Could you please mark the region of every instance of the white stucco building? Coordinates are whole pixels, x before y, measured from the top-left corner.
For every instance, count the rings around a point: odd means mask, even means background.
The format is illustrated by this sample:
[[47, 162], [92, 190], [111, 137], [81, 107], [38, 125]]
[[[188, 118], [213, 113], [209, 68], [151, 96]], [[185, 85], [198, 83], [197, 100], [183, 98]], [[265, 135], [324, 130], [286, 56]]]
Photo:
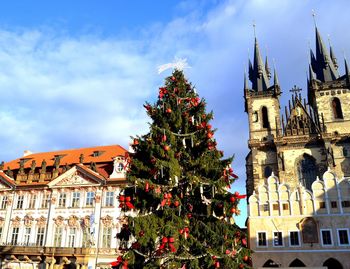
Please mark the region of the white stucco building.
[[0, 165], [0, 252], [1, 268], [60, 268], [70, 263], [72, 267], [82, 268], [110, 267], [109, 263], [115, 260], [119, 252], [119, 243], [116, 236], [127, 219], [121, 214], [118, 199], [121, 186], [125, 184], [126, 150], [117, 145], [32, 154], [28, 152], [21, 158]]

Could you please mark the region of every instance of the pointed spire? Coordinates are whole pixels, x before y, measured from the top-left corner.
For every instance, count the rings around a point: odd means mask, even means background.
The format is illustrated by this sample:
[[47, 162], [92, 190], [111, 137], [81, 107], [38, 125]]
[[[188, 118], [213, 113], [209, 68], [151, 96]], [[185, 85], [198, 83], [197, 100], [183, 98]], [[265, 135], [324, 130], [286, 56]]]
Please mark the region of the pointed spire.
[[345, 74], [348, 78], [350, 75], [349, 70], [347, 62], [347, 60], [348, 59], [344, 58], [345, 70]]
[[265, 71], [267, 75], [268, 79], [271, 79], [271, 71], [269, 67], [268, 61], [268, 57], [266, 55], [265, 62]]
[[247, 75], [246, 74], [246, 70], [244, 73], [244, 89], [245, 91], [249, 89]]
[[266, 91], [269, 87], [269, 81], [265, 67], [262, 60], [258, 43], [257, 38], [255, 38], [254, 57], [254, 61], [252, 65], [250, 61], [249, 62], [249, 79], [251, 80], [252, 84], [252, 89], [255, 91]]
[[[321, 81], [323, 82], [336, 80], [339, 76], [339, 75], [333, 61], [330, 56], [329, 56], [323, 41], [317, 27], [315, 27], [316, 35], [316, 57], [314, 57], [312, 53], [311, 57], [311, 61], [312, 67], [316, 74], [316, 78]], [[333, 57], [335, 60], [335, 57], [333, 53]]]
[[330, 49], [330, 56], [334, 66], [337, 71], [338, 67], [337, 59], [334, 53], [331, 45], [329, 41]]
[[309, 64], [309, 80], [310, 82], [315, 79], [313, 70], [312, 69], [311, 64]]
[[277, 72], [275, 68], [274, 69], [274, 83], [275, 87], [278, 86], [279, 88], [279, 82]]

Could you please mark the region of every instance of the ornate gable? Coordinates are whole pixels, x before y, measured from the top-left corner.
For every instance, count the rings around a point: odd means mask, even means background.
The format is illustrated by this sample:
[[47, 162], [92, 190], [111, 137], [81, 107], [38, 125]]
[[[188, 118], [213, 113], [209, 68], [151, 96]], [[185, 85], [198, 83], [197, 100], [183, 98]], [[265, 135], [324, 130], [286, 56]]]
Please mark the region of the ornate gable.
[[92, 171], [88, 171], [91, 169], [86, 169], [79, 166], [75, 166], [49, 183], [49, 187], [55, 188], [70, 187], [75, 187], [94, 186], [98, 186], [102, 184], [103, 180], [100, 175], [99, 175]]
[[292, 102], [289, 102], [289, 111], [286, 107], [285, 119], [286, 117], [286, 124], [284, 124], [284, 120], [282, 120], [283, 130], [283, 135], [286, 136], [313, 134], [321, 133], [323, 129], [320, 120], [316, 114], [309, 105], [308, 107], [304, 99], [304, 105], [301, 100], [301, 96], [293, 95], [292, 98]]

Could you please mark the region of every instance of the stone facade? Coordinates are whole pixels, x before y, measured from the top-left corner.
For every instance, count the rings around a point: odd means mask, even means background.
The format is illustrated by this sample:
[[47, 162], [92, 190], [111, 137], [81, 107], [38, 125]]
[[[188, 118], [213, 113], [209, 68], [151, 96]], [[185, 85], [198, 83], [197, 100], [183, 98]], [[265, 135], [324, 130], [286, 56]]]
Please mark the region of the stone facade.
[[[279, 98], [281, 91], [275, 69], [273, 85], [270, 86], [270, 72], [267, 61], [263, 64], [256, 40], [255, 44], [254, 63], [249, 64], [249, 78], [253, 85], [249, 88], [247, 78], [244, 85], [245, 108], [249, 122], [249, 139], [248, 144], [250, 151], [246, 159], [247, 180], [246, 184], [249, 205], [248, 216], [248, 231], [250, 239], [250, 246], [254, 252], [253, 257], [253, 267], [285, 267], [300, 266], [334, 268], [334, 264], [340, 263], [343, 268], [350, 268], [350, 191], [350, 74], [345, 60], [346, 73], [342, 77], [338, 73], [336, 59], [332, 51], [329, 55], [316, 28], [316, 57], [311, 51], [311, 63], [309, 69], [307, 100], [302, 97], [298, 88], [294, 86], [291, 99], [286, 107], [280, 112]], [[315, 242], [311, 242], [304, 236], [308, 226], [303, 226], [304, 221], [315, 223], [313, 229]], [[290, 239], [298, 240], [298, 245], [291, 245]], [[323, 240], [332, 240], [332, 244], [321, 244]], [[266, 240], [266, 246], [259, 245], [259, 240]], [[280, 240], [283, 245], [274, 245], [274, 240]]]

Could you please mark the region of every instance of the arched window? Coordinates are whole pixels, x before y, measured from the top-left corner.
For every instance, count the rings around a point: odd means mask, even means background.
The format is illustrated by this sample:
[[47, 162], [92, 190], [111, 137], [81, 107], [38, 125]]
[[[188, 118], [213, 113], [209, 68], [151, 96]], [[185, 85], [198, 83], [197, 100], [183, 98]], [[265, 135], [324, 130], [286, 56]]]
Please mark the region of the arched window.
[[315, 181], [318, 174], [316, 163], [314, 158], [307, 154], [304, 154], [302, 159], [299, 162], [297, 168], [298, 166], [298, 174], [299, 180], [303, 185], [305, 187], [310, 190], [311, 190], [311, 186], [314, 181]]
[[270, 166], [266, 166], [264, 170], [264, 174], [265, 178], [269, 178], [267, 177], [271, 176], [272, 172], [272, 168]]
[[266, 107], [264, 105], [262, 108], [262, 118], [263, 128], [269, 128], [270, 126], [268, 116], [268, 111]]
[[324, 266], [325, 266], [329, 269], [343, 269], [343, 267], [340, 262], [333, 258], [330, 258], [324, 262], [323, 265]]
[[343, 119], [343, 115], [341, 105], [339, 98], [335, 97], [334, 99], [333, 97], [332, 104], [333, 114], [335, 119]]
[[293, 260], [290, 264], [289, 267], [306, 267], [304, 263], [298, 259]]

